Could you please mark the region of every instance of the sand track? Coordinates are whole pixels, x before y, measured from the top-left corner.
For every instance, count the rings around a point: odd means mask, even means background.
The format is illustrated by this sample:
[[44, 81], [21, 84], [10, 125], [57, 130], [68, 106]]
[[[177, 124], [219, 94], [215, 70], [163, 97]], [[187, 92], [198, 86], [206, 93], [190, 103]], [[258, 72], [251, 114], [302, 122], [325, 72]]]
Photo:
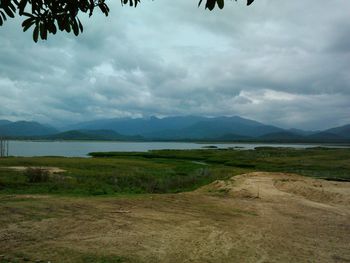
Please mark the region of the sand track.
[[12, 196], [0, 200], [0, 254], [14, 258], [19, 252], [31, 260], [39, 258], [53, 262], [82, 262], [81, 258], [83, 254], [106, 255], [116, 255], [126, 258], [126, 262], [293, 262], [350, 262], [350, 183], [331, 182], [302, 177], [297, 175], [276, 173], [251, 173], [234, 177], [227, 181], [218, 181], [190, 193], [166, 195], [150, 195], [134, 198], [57, 198], [46, 196], [37, 199], [30, 196]]

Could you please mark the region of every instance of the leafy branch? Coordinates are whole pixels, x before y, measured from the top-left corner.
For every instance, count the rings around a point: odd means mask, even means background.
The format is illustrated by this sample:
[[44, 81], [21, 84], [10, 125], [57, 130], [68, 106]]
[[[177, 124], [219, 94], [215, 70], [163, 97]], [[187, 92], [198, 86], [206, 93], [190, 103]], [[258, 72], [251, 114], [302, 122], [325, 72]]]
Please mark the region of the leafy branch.
[[[2, 26], [8, 18], [13, 18], [17, 15], [26, 17], [22, 24], [23, 31], [27, 31], [29, 28], [33, 28], [33, 39], [36, 43], [39, 38], [46, 40], [49, 34], [56, 34], [58, 30], [73, 33], [77, 36], [83, 32], [83, 26], [78, 16], [81, 13], [88, 13], [90, 18], [97, 7], [106, 16], [108, 16], [110, 9], [104, 0], [0, 0], [0, 26]], [[206, 0], [205, 9], [213, 10], [217, 5], [221, 10], [224, 6], [224, 0]], [[121, 0], [121, 5], [128, 5], [132, 7], [137, 7], [141, 0]], [[247, 5], [249, 5], [255, 0], [247, 0]], [[198, 6], [201, 6], [203, 0], [200, 0]]]

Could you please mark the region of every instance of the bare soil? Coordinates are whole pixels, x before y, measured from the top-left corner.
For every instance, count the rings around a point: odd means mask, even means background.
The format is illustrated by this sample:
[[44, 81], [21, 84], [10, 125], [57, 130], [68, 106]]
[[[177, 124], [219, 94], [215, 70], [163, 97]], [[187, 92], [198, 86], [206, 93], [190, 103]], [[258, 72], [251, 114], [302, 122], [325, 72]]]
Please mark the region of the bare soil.
[[[65, 197], [20, 195], [16, 196], [0, 196], [0, 260], [5, 257], [9, 261], [29, 261], [41, 260], [54, 262], [110, 262], [97, 260], [100, 258], [114, 256], [117, 262], [291, 262], [350, 262], [350, 183], [318, 180], [291, 174], [271, 173], [258, 172], [236, 176], [227, 181], [218, 181], [190, 193], [100, 198], [71, 198]], [[86, 255], [96, 259], [96, 261], [86, 261]]]
[[43, 167], [25, 166], [10, 166], [8, 167], [2, 167], [2, 169], [7, 169], [17, 171], [25, 171], [30, 168], [31, 169], [41, 169], [46, 171], [51, 174], [61, 173], [66, 172], [66, 170], [56, 167]]

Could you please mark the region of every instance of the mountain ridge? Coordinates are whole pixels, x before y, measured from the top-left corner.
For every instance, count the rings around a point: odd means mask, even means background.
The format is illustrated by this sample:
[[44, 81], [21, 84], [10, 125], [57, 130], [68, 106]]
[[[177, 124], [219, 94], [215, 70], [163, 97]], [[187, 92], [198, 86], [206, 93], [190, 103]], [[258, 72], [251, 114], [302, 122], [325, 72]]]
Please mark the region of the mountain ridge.
[[25, 121], [12, 122], [7, 120], [0, 120], [0, 136], [12, 138], [27, 139], [72, 140], [105, 140], [128, 141], [154, 141], [158, 140], [165, 141], [234, 141], [249, 142], [247, 141], [262, 142], [326, 142], [333, 143], [350, 142], [350, 124], [332, 128], [321, 131], [308, 131], [297, 129], [285, 129], [237, 116], [208, 117], [194, 116], [177, 116], [161, 118], [154, 117], [133, 119], [126, 118], [103, 119], [71, 125], [59, 130], [49, 126], [37, 122]]
[[[30, 136], [38, 136], [52, 134], [56, 133], [59, 131], [55, 128], [51, 127], [47, 125], [42, 124], [38, 122], [30, 121], [19, 121], [15, 122], [10, 122], [6, 124], [0, 125], [0, 135], [3, 136], [15, 137]], [[7, 121], [5, 120], [1, 120], [0, 123], [4, 123]]]

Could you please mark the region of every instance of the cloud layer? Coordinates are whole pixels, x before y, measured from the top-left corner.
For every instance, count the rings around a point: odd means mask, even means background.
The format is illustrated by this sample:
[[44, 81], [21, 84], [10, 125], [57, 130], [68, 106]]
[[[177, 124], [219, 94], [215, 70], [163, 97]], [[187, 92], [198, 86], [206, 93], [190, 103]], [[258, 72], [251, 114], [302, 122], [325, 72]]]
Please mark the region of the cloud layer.
[[36, 44], [32, 42], [30, 33], [22, 33], [19, 19], [7, 22], [0, 30], [0, 118], [16, 120], [21, 119], [34, 120], [55, 124], [89, 120], [98, 118], [183, 115], [189, 114], [210, 116], [227, 115], [238, 115], [281, 126], [311, 129], [325, 128], [350, 123], [350, 22], [348, 18], [350, 2], [345, 0], [314, 0], [310, 2], [291, 1], [281, 4], [280, 0], [258, 0], [250, 7], [244, 6], [244, 1], [228, 2], [224, 10], [207, 11], [196, 7], [197, 1], [180, 0], [170, 4], [168, 0], [145, 1], [136, 9], [121, 7], [118, 1], [110, 2], [111, 14], [106, 18], [99, 14], [83, 19], [85, 27], [83, 34], [77, 38], [64, 33], [53, 36], [47, 41]]

